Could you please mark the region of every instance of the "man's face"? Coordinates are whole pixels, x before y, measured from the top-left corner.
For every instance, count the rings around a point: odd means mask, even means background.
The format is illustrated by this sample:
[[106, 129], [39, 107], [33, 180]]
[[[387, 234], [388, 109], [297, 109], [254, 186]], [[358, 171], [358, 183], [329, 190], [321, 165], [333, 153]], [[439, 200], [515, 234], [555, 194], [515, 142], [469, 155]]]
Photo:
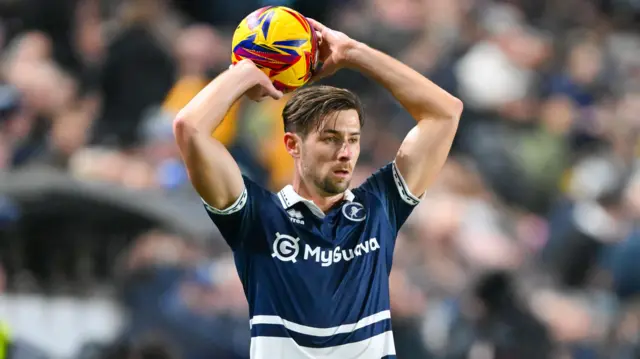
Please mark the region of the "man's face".
[[326, 195], [333, 195], [342, 193], [349, 188], [354, 168], [360, 153], [360, 132], [361, 128], [357, 110], [347, 110], [338, 112], [329, 116], [320, 130], [309, 133], [303, 141], [301, 148], [301, 158], [302, 174], [304, 179]]

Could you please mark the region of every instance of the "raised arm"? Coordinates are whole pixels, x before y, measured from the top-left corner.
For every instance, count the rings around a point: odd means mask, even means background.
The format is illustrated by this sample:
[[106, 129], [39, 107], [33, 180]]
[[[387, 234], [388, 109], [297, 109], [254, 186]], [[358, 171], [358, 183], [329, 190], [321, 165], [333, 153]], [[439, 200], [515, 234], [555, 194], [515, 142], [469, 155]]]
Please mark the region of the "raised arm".
[[405, 138], [396, 156], [396, 164], [410, 191], [416, 195], [421, 196], [435, 179], [447, 159], [457, 128], [463, 105], [461, 101], [448, 93], [414, 70], [397, 60], [362, 43], [356, 41], [339, 32], [327, 28], [318, 22], [310, 20], [322, 38], [321, 52], [324, 68], [320, 76], [333, 73], [341, 67], [349, 67], [359, 71], [375, 80], [388, 90], [418, 122]]
[[278, 99], [283, 94], [274, 88], [269, 78], [250, 61], [244, 60], [220, 75], [209, 84], [188, 103], [178, 114], [174, 122], [174, 133], [182, 158], [186, 165], [190, 180], [195, 189], [207, 204], [218, 209], [226, 208], [235, 202], [245, 188], [239, 167], [225, 147], [211, 135], [221, 122], [233, 103], [246, 93], [252, 99], [258, 100], [267, 96]]

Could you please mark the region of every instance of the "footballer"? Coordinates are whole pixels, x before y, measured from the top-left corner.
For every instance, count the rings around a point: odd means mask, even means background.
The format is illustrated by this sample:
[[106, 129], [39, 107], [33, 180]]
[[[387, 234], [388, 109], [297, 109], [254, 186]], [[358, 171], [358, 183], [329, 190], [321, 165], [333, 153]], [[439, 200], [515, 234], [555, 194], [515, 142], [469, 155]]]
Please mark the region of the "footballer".
[[348, 358], [387, 359], [396, 358], [390, 316], [389, 279], [397, 233], [441, 169], [449, 153], [463, 108], [462, 102], [399, 61], [316, 21], [308, 20], [319, 34], [321, 68], [316, 78], [327, 76], [342, 68], [359, 71], [387, 89], [417, 122], [404, 140], [393, 161], [379, 169], [360, 186], [350, 190], [350, 181], [360, 153], [360, 139], [364, 116], [359, 99], [348, 90], [325, 86], [312, 86], [296, 90], [283, 110], [285, 148], [294, 159], [295, 170], [290, 184], [277, 193], [267, 191], [244, 176], [225, 146], [210, 136], [234, 102], [244, 95], [256, 101], [267, 96], [278, 100], [283, 94], [275, 88], [270, 79], [249, 60], [243, 60], [217, 77], [180, 111], [174, 122], [174, 133], [192, 184], [203, 200], [205, 209], [233, 251], [235, 262], [249, 305], [252, 359]]

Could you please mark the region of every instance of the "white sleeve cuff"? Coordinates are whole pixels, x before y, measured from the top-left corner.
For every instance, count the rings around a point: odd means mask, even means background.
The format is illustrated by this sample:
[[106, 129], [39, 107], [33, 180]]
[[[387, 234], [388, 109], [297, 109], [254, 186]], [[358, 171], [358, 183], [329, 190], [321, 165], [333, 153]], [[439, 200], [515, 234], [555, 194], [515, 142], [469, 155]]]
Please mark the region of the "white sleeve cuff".
[[392, 164], [393, 174], [394, 181], [400, 196], [404, 202], [410, 205], [414, 206], [420, 203], [421, 199], [411, 193], [405, 181], [397, 167], [395, 160]]
[[204, 199], [201, 199], [204, 204], [207, 211], [213, 214], [218, 215], [229, 215], [239, 211], [245, 206], [247, 201], [247, 196], [248, 198], [246, 187], [238, 198], [233, 204], [228, 207], [224, 209], [219, 209], [215, 208], [207, 203]]

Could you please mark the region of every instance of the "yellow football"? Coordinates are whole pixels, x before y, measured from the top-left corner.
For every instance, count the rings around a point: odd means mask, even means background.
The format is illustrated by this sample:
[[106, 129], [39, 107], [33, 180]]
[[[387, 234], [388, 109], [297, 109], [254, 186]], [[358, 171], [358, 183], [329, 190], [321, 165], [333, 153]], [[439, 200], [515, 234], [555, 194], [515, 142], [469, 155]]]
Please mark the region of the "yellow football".
[[234, 33], [232, 44], [232, 63], [234, 64], [244, 59], [250, 59], [271, 78], [275, 87], [284, 92], [293, 91], [308, 82], [314, 72], [318, 57], [318, 43], [315, 31], [307, 19], [297, 11], [281, 6], [267, 6], [254, 11], [241, 21]]

